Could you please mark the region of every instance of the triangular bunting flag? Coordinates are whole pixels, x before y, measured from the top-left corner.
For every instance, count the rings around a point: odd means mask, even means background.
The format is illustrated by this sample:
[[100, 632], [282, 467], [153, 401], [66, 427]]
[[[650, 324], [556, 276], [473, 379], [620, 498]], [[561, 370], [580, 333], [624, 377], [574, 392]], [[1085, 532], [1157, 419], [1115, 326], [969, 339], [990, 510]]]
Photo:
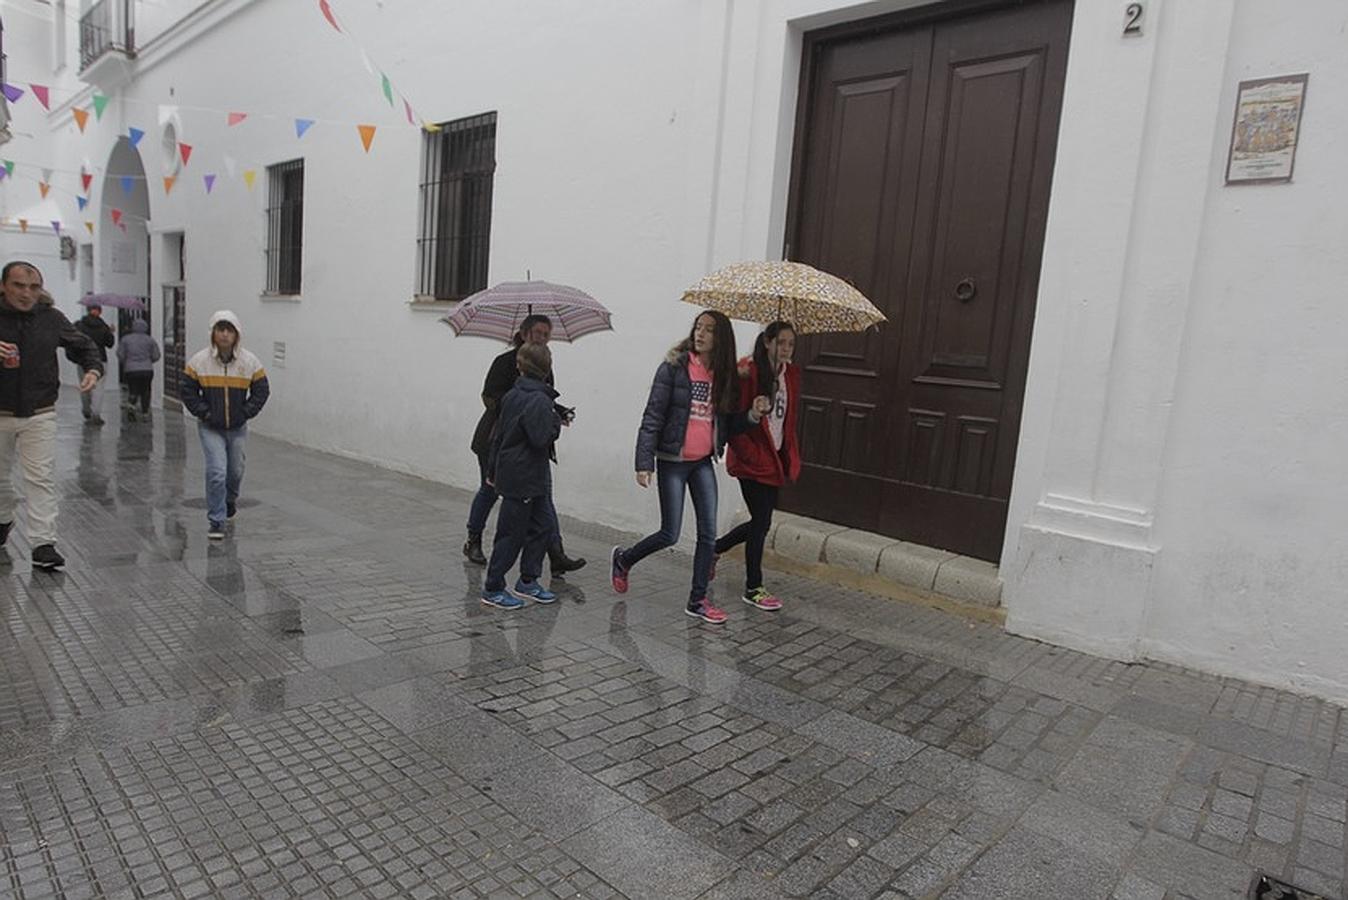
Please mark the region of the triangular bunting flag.
[[416, 124], [410, 104], [404, 97], [404, 103], [405, 113], [409, 124], [415, 126]]
[[20, 228], [21, 232], [26, 233], [28, 228], [28, 220], [24, 218], [20, 218], [18, 221]]
[[117, 226], [125, 233], [127, 232], [127, 227], [126, 223], [121, 223]]
[[78, 210], [83, 211], [87, 207], [88, 203], [88, 198], [81, 196], [77, 196]]
[[295, 121], [296, 138], [302, 138], [310, 127], [314, 124], [314, 120], [297, 118]]
[[50, 111], [49, 98], [49, 90], [48, 86], [35, 84], [30, 83], [30, 88], [38, 101], [46, 110]]
[[84, 224], [90, 234], [92, 235], [94, 231], [94, 222], [92, 221], [86, 220]]
[[387, 75], [383, 73], [381, 73], [382, 90], [390, 106], [393, 106], [393, 97], [391, 83]]
[[25, 92], [16, 86], [5, 82], [0, 87], [0, 91], [2, 91], [5, 98], [11, 103], [17, 103], [19, 99], [23, 96]]
[[254, 186], [256, 175], [256, 171], [251, 169], [243, 171], [243, 178], [247, 187], [251, 192]]
[[39, 182], [39, 188], [41, 196], [44, 200], [46, 198], [50, 190], [50, 184], [46, 182]]
[[87, 110], [79, 108], [72, 108], [72, 114], [81, 133], [83, 133], [87, 124], [89, 114]]
[[210, 194], [213, 188], [216, 178], [216, 174], [208, 174], [204, 176], [204, 180], [206, 193]]
[[51, 223], [53, 229], [56, 234], [59, 235], [61, 231], [61, 223], [57, 220], [52, 220]]
[[163, 179], [164, 190], [166, 195], [170, 193], [176, 180], [176, 176], [164, 176]]
[[329, 4], [329, 0], [318, 0], [319, 7], [322, 13], [332, 27], [339, 32], [342, 30], [337, 22]]
[[121, 209], [114, 208], [110, 210], [111, 219], [115, 225], [121, 225], [122, 213]]
[[145, 134], [144, 130], [132, 127], [128, 129], [128, 134], [129, 140], [133, 148], [136, 148]]
[[357, 125], [365, 152], [369, 152], [373, 140], [376, 132], [376, 126], [370, 125]]
[[120, 180], [121, 188], [125, 194], [129, 194], [132, 192], [134, 185], [134, 180], [132, 176], [121, 176]]
[[185, 166], [188, 162], [192, 152], [192, 146], [179, 142], [179, 150], [182, 161]]
[[247, 113], [233, 112], [229, 112], [227, 118], [227, 124], [231, 127], [235, 126], [243, 122], [247, 117]]
[[93, 103], [95, 110], [96, 118], [100, 121], [108, 102], [108, 98], [104, 95], [95, 93], [92, 98]]
[[0, 181], [3, 181], [4, 178], [7, 177], [8, 173], [1, 165], [0, 168]]
[[15, 163], [11, 160], [3, 160], [3, 166], [6, 170], [6, 174], [12, 176], [14, 171]]
[[91, 173], [81, 172], [81, 178], [84, 191], [88, 193], [93, 177]]

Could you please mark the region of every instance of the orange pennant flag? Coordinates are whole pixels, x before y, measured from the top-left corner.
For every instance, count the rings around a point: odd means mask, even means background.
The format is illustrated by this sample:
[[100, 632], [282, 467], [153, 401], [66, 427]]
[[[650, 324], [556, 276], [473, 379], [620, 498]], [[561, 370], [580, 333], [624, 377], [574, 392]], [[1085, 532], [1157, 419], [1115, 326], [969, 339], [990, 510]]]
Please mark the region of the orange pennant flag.
[[370, 125], [357, 125], [364, 148], [368, 154], [376, 131], [376, 126]]
[[19, 218], [18, 221], [20, 228], [21, 232], [26, 233], [28, 229], [28, 220], [24, 218]]
[[39, 182], [39, 188], [41, 196], [44, 200], [46, 198], [50, 190], [50, 184], [46, 182]]
[[94, 224], [92, 221], [86, 220], [84, 224], [91, 235], [94, 231]]
[[252, 190], [254, 186], [256, 175], [256, 170], [245, 170], [242, 174], [248, 189]]
[[83, 133], [85, 129], [89, 115], [88, 111], [80, 108], [72, 108], [72, 114], [81, 133]]
[[164, 188], [166, 195], [170, 193], [176, 180], [176, 176], [164, 176], [163, 179]]

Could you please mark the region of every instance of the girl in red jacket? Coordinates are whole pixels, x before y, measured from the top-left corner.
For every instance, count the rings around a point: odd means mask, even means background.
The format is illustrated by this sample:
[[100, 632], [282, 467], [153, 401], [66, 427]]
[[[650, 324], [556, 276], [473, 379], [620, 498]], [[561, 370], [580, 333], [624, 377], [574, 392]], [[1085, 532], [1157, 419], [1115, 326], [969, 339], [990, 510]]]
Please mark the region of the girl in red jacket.
[[776, 321], [767, 326], [756, 340], [752, 358], [740, 361], [740, 407], [746, 406], [754, 396], [769, 396], [772, 402], [771, 411], [758, 426], [731, 439], [727, 453], [727, 470], [740, 481], [741, 491], [752, 518], [716, 541], [715, 552], [717, 557], [740, 543], [745, 543], [746, 583], [743, 601], [764, 610], [779, 611], [782, 602], [763, 587], [762, 562], [764, 547], [781, 486], [798, 478], [801, 466], [796, 424], [800, 399], [800, 369], [791, 363], [796, 337], [793, 326], [788, 322]]

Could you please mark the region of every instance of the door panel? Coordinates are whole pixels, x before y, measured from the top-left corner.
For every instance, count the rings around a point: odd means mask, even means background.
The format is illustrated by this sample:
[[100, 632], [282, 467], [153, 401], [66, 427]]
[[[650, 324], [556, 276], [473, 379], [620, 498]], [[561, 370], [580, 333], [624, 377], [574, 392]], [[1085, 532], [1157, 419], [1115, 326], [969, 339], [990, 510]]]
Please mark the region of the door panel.
[[1071, 16], [1068, 0], [1048, 0], [979, 15], [811, 38], [792, 200], [790, 256], [848, 279], [872, 299], [890, 321], [866, 335], [813, 336], [801, 340], [797, 355], [806, 376], [802, 442], [805, 468], [800, 485], [783, 493], [783, 508], [991, 560], [1000, 548], [1014, 460]]

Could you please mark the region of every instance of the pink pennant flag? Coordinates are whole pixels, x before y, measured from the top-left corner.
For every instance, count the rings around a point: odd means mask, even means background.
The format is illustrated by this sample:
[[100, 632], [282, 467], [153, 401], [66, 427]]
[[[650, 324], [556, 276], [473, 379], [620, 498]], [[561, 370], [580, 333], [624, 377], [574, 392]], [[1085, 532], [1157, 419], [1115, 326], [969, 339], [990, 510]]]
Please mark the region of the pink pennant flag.
[[110, 210], [111, 219], [115, 225], [120, 225], [122, 218], [122, 211], [116, 207]]
[[49, 86], [41, 85], [30, 83], [30, 88], [34, 96], [45, 110], [50, 110]]
[[233, 112], [229, 112], [227, 119], [227, 123], [230, 128], [243, 122], [247, 117], [247, 113]]
[[192, 146], [179, 142], [179, 150], [183, 164], [186, 165], [188, 162], [192, 152]]
[[416, 122], [414, 118], [412, 109], [409, 102], [403, 97], [406, 117], [410, 125], [416, 126]]
[[322, 13], [332, 27], [340, 33], [342, 30], [336, 20], [328, 0], [318, 0], [319, 7]]
[[91, 173], [82, 172], [81, 177], [84, 191], [88, 193], [93, 177]]

